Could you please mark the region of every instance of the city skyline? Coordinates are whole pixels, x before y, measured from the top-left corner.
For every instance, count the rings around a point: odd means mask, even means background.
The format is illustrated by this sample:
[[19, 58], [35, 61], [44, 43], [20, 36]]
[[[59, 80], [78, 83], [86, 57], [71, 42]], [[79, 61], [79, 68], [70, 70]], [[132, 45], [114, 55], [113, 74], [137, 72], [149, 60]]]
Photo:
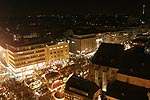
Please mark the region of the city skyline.
[[115, 14], [122, 14], [133, 15], [140, 16], [138, 15], [142, 14], [142, 10], [143, 4], [145, 4], [145, 13], [146, 15], [150, 15], [147, 11], [150, 9], [149, 4], [150, 2], [148, 1], [144, 2], [141, 0], [131, 0], [133, 1], [125, 0], [114, 0], [116, 1], [104, 0], [100, 1], [96, 0], [81, 0], [83, 1], [77, 0], [60, 0], [62, 1], [57, 0], [53, 1], [43, 0], [44, 1], [36, 0], [30, 0], [32, 1], [26, 0], [21, 0], [23, 1], [18, 0], [14, 0], [12, 1], [8, 0], [2, 1], [0, 1], [0, 9], [1, 13], [0, 16], [18, 16], [34, 14], [47, 13], [45, 14], [56, 13], [75, 14], [79, 14], [96, 13], [96, 14], [99, 13], [110, 15]]
[[0, 77], [0, 100], [134, 100], [150, 100], [150, 65], [149, 61], [150, 57], [150, 17], [149, 8], [150, 1], [138, 0], [79, 0], [50, 0], [4, 0], [0, 2]]

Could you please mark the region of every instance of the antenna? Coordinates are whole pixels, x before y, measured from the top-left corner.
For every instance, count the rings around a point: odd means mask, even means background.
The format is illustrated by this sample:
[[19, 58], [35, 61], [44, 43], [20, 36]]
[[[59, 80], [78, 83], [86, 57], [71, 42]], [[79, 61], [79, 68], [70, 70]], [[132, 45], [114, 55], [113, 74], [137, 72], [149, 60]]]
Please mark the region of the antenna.
[[142, 13], [144, 16], [145, 12], [145, 4], [143, 4], [143, 9]]

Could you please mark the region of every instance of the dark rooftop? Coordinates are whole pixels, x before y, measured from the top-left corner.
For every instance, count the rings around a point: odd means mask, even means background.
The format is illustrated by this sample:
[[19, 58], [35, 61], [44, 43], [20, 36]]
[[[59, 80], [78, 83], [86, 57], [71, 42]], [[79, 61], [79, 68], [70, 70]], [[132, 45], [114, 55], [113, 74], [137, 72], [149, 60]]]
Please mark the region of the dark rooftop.
[[92, 63], [105, 66], [113, 67], [118, 68], [120, 64], [120, 60], [124, 50], [124, 46], [119, 44], [104, 43], [103, 42], [100, 46], [92, 59]]
[[73, 30], [75, 35], [84, 35], [96, 33], [100, 32], [100, 31], [93, 28], [85, 28], [87, 29], [81, 28], [76, 28], [74, 29]]
[[129, 75], [146, 79], [150, 79], [150, 65], [149, 58], [150, 60], [150, 55], [144, 53], [144, 48], [142, 47], [135, 47], [127, 50], [123, 50], [123, 46], [118, 44], [112, 44], [102, 43], [99, 48], [95, 55], [94, 56], [92, 60], [92, 63], [104, 66], [110, 67], [117, 68], [119, 69], [119, 73], [121, 73]]
[[107, 90], [106, 95], [108, 95], [112, 97], [116, 98], [120, 100], [149, 100], [147, 95], [148, 91], [148, 89], [146, 88], [137, 86], [122, 82], [118, 81], [116, 81], [114, 82], [109, 84]]
[[80, 78], [82, 77], [78, 77], [74, 75], [67, 81], [65, 91], [69, 91], [72, 92], [76, 94], [78, 94], [91, 99], [93, 98], [95, 92], [97, 92], [100, 88], [96, 85], [97, 84], [86, 79]]
[[149, 39], [146, 37], [139, 37], [131, 41], [133, 42], [137, 42], [146, 43]]
[[54, 78], [60, 75], [59, 74], [58, 72], [50, 72], [46, 74], [45, 77], [47, 80]]
[[[18, 47], [23, 46], [33, 45], [37, 44], [35, 45], [44, 43], [49, 44], [55, 44], [53, 40], [54, 39], [48, 38], [33, 38], [31, 39], [23, 39], [19, 41], [14, 41], [10, 39], [1, 39], [0, 41], [0, 45], [4, 46], [4, 48], [6, 44], [8, 44], [12, 46]], [[53, 41], [53, 43], [50, 42]]]
[[137, 48], [132, 48], [124, 52], [124, 54], [122, 58], [121, 69], [120, 67], [119, 73], [121, 73], [133, 76], [142, 78], [146, 79], [150, 79], [150, 65], [149, 58], [150, 60], [150, 55], [144, 53], [144, 48], [140, 47], [142, 48], [135, 47]]

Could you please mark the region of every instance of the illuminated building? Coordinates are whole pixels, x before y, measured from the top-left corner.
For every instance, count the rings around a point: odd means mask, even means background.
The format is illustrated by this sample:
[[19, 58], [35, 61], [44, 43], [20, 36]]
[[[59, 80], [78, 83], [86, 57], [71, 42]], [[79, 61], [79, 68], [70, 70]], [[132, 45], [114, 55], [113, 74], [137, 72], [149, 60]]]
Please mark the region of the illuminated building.
[[97, 46], [96, 42], [96, 38], [95, 34], [88, 34], [86, 35], [74, 35], [71, 37], [69, 37], [69, 42], [70, 40], [69, 44], [70, 48], [70, 52], [76, 54], [81, 54], [79, 53], [83, 54], [81, 53], [87, 54], [92, 52], [96, 50]]
[[28, 39], [37, 38], [38, 37], [38, 33], [34, 32], [36, 33], [32, 33], [26, 34], [28, 33], [24, 34], [13, 34], [13, 35], [12, 38], [13, 36], [13, 41], [20, 41], [22, 39]]
[[74, 76], [74, 75], [70, 77], [66, 84], [66, 86], [64, 96], [65, 94], [65, 100], [100, 100], [101, 91], [99, 87], [93, 82], [82, 78], [80, 77]]
[[49, 63], [52, 62], [59, 61], [57, 60], [68, 61], [69, 59], [69, 52], [68, 43], [64, 42], [60, 42], [55, 44], [50, 43], [30, 44], [22, 44], [24, 43], [17, 44], [19, 43], [15, 44], [9, 43], [11, 44], [5, 44], [5, 47], [2, 49], [0, 50], [3, 50], [3, 59], [4, 57], [6, 64], [7, 62], [8, 67], [14, 74], [16, 78], [24, 78], [27, 74], [31, 74], [36, 70], [44, 68], [46, 68]]

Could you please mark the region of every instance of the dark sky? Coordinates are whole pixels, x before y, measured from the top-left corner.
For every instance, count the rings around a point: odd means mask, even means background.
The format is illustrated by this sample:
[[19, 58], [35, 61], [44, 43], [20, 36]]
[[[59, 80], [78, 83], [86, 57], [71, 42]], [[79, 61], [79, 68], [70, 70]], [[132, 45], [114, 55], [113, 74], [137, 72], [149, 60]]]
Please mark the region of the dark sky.
[[[92, 13], [101, 13], [112, 14], [117, 13], [130, 14], [139, 15], [142, 11], [142, 1], [144, 0], [0, 0], [0, 16], [9, 15], [22, 15], [27, 14], [25, 15], [35, 14], [43, 12], [48, 13], [68, 13], [76, 14]], [[150, 2], [150, 0], [146, 0], [149, 2], [146, 2], [146, 13], [148, 13]]]

